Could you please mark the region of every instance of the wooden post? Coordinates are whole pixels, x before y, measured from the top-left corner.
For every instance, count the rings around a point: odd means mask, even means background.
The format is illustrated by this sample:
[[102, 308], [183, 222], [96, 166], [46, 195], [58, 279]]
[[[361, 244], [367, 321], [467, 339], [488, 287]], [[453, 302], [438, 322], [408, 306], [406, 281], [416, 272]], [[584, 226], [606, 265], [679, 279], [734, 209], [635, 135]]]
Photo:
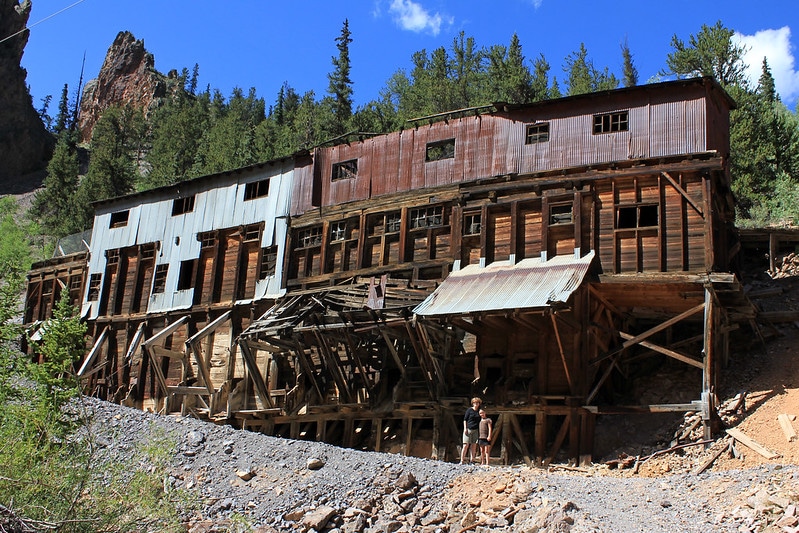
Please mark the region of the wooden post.
[[703, 433], [703, 438], [707, 440], [712, 438], [711, 417], [713, 408], [712, 391], [711, 389], [714, 377], [713, 366], [714, 368], [714, 347], [715, 339], [714, 316], [715, 312], [713, 302], [711, 290], [705, 287], [704, 338], [704, 347], [702, 387], [701, 399], [702, 403]]

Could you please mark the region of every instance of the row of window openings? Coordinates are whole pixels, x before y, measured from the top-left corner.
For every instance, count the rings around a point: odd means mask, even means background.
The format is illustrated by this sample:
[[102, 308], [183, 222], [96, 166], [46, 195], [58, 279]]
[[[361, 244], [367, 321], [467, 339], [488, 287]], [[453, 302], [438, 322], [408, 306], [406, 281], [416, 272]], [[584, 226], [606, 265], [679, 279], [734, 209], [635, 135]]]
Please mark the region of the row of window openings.
[[[617, 207], [616, 229], [630, 229], [658, 226], [658, 204]], [[264, 279], [275, 273], [277, 258], [277, 246], [262, 248], [259, 279]], [[571, 205], [555, 205], [550, 208], [550, 225], [572, 224], [573, 220], [573, 210]], [[315, 227], [300, 231], [299, 242], [301, 248], [321, 245], [322, 235], [322, 227]], [[191, 280], [196, 260], [182, 261], [177, 290], [191, 289]], [[463, 234], [467, 236], [480, 234], [482, 227], [482, 214], [465, 214]], [[443, 217], [443, 207], [434, 207], [415, 210], [419, 224], [432, 220], [441, 225], [439, 217]], [[169, 264], [156, 265], [153, 283], [153, 293], [164, 293]], [[91, 274], [89, 284], [88, 301], [96, 301], [99, 295], [101, 274]], [[331, 241], [342, 240], [346, 237], [346, 221], [331, 224]], [[119, 248], [106, 251], [108, 264], [113, 265], [119, 262]], [[156, 248], [157, 242], [142, 246], [143, 256], [146, 250], [151, 258]], [[399, 213], [386, 220], [387, 228], [390, 222], [392, 228], [399, 223]], [[212, 232], [198, 234], [198, 239], [208, 237]], [[70, 285], [79, 284], [81, 279], [71, 280]], [[212, 243], [216, 241], [212, 238], [206, 242]]]
[[[628, 131], [629, 127], [629, 112], [622, 112], [593, 115], [593, 134], [598, 134]], [[430, 162], [455, 158], [455, 139], [447, 139], [426, 144], [425, 161]], [[525, 144], [535, 144], [548, 142], [550, 138], [549, 122], [526, 125]], [[358, 170], [358, 159], [353, 159], [332, 164], [332, 181], [356, 178]]]
[[[263, 280], [276, 273], [277, 259], [277, 246], [269, 246], [261, 249], [259, 272], [259, 280]], [[181, 261], [178, 281], [177, 290], [186, 290], [192, 288], [192, 281], [195, 269], [196, 259]], [[165, 292], [169, 264], [159, 264], [154, 268], [152, 294]], [[90, 277], [87, 297], [88, 301], [97, 301], [100, 293], [102, 274], [91, 274]], [[113, 256], [118, 258], [118, 254], [109, 254], [109, 259]], [[118, 252], [118, 250], [109, 250], [109, 252]], [[81, 280], [77, 279], [78, 288]]]
[[[268, 196], [269, 188], [269, 179], [262, 180], [245, 184], [244, 195], [244, 201], [252, 200], [258, 198]], [[172, 205], [171, 216], [176, 216], [187, 213], [192, 212], [195, 206], [195, 195], [192, 195], [174, 199]], [[109, 228], [125, 227], [128, 223], [130, 213], [129, 209], [111, 213], [110, 217]]]

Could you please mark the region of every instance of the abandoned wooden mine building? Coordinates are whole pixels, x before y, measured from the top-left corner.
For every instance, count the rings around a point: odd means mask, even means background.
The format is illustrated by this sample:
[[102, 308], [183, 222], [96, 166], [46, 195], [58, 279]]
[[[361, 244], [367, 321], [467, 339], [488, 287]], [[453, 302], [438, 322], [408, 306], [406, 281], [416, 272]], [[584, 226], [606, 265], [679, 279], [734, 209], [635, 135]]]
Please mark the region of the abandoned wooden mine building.
[[[182, 412], [276, 435], [446, 459], [456, 457], [463, 412], [471, 396], [480, 395], [496, 421], [496, 456], [542, 463], [562, 452], [573, 462], [590, 461], [596, 416], [639, 412], [700, 410], [709, 434], [715, 410], [715, 386], [728, 354], [729, 331], [754, 318], [731, 267], [740, 248], [735, 238], [733, 201], [729, 186], [729, 111], [735, 104], [712, 78], [695, 78], [569, 97], [526, 105], [495, 104], [412, 120], [402, 132], [356, 136], [286, 158], [98, 203], [89, 254], [35, 264], [28, 281], [27, 322], [45, 321], [62, 284], [75, 293], [94, 339], [79, 371], [89, 392], [104, 398], [164, 412]], [[636, 376], [657, 364], [682, 364], [697, 385], [692, 399], [636, 386]]]

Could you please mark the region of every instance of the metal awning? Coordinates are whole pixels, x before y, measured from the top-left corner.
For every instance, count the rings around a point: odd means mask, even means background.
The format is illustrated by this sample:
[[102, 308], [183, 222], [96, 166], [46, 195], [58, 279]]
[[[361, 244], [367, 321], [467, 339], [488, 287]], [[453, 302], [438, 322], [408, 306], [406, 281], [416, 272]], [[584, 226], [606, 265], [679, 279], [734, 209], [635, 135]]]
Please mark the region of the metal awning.
[[415, 314], [423, 316], [440, 316], [515, 309], [532, 309], [548, 307], [555, 303], [565, 303], [582, 282], [594, 257], [594, 251], [580, 258], [569, 256], [557, 256], [544, 262], [539, 258], [525, 259], [513, 265], [506, 261], [495, 262], [485, 267], [471, 265], [450, 274], [430, 296], [413, 310]]

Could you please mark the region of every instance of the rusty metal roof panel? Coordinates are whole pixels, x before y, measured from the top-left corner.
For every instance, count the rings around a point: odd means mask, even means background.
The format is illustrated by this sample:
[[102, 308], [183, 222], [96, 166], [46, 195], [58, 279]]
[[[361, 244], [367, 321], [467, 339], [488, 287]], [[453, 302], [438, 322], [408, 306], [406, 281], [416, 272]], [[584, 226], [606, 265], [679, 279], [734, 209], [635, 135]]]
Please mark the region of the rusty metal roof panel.
[[526, 259], [512, 266], [506, 261], [496, 262], [484, 267], [471, 265], [450, 274], [432, 294], [413, 311], [418, 315], [425, 316], [452, 315], [505, 310], [545, 308], [555, 303], [565, 303], [582, 282], [595, 255], [592, 251], [581, 258], [570, 256], [557, 256], [545, 262], [538, 258]]

